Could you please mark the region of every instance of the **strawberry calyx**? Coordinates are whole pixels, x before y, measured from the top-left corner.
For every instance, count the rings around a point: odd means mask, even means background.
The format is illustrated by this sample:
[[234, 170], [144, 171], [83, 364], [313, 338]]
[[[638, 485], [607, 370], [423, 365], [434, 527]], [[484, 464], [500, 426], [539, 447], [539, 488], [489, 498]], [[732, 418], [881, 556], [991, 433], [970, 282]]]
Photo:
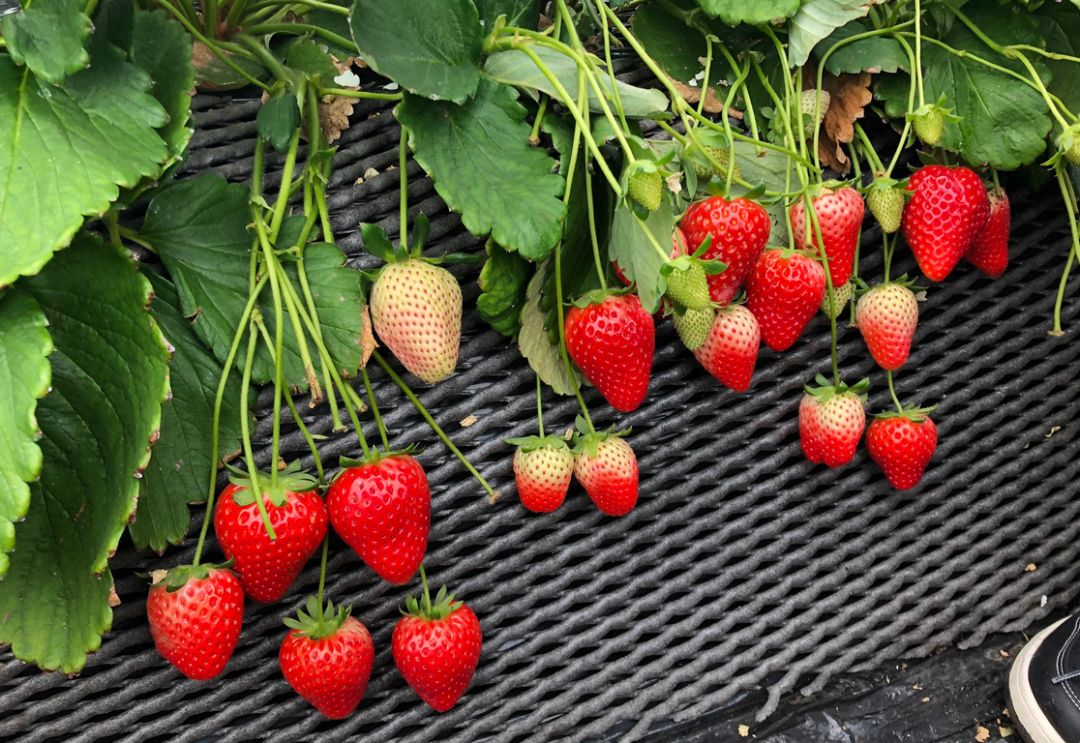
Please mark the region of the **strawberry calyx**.
[[571, 450], [576, 455], [596, 456], [599, 444], [606, 439], [618, 437], [624, 437], [630, 433], [630, 429], [616, 430], [615, 426], [603, 431], [592, 430], [582, 416], [578, 415], [575, 422], [577, 430], [572, 440], [573, 445]]
[[197, 565], [187, 564], [176, 566], [166, 571], [153, 571], [150, 575], [152, 586], [163, 585], [168, 592], [172, 593], [179, 590], [191, 580], [203, 580], [209, 577], [211, 571], [221, 569], [231, 569], [234, 560], [230, 559], [222, 563], [201, 563]]
[[573, 300], [572, 305], [576, 307], [582, 308], [601, 303], [610, 296], [623, 295], [632, 293], [632, 289], [629, 287], [618, 289], [613, 288], [603, 289], [596, 289], [588, 292], [580, 296]]
[[805, 393], [813, 398], [819, 403], [823, 404], [835, 397], [846, 395], [855, 395], [865, 403], [870, 383], [869, 378], [864, 378], [853, 385], [848, 385], [842, 382], [833, 384], [821, 374], [815, 376], [818, 387], [808, 385], [804, 386]]
[[419, 599], [411, 595], [406, 598], [405, 607], [402, 611], [404, 615], [418, 618], [427, 621], [438, 621], [447, 617], [454, 611], [462, 606], [465, 602], [455, 600], [454, 594], [449, 594], [446, 585], [441, 586], [433, 602], [430, 594], [424, 567], [421, 563], [420, 570], [422, 585], [422, 593]]
[[860, 278], [852, 280], [855, 285], [855, 294], [860, 297], [864, 295], [891, 285], [896, 285], [904, 287], [915, 293], [927, 290], [926, 286], [917, 284], [915, 278], [909, 278], [907, 274], [904, 274], [899, 277], [884, 281], [878, 284], [870, 285]]
[[519, 447], [523, 452], [528, 453], [539, 450], [547, 449], [564, 450], [568, 448], [566, 441], [562, 438], [554, 435], [539, 436], [531, 435], [531, 436], [512, 438], [505, 441], [507, 444]]
[[[271, 473], [257, 471], [254, 478], [258, 491], [265, 499], [269, 499], [275, 506], [280, 507], [284, 505], [290, 493], [297, 493], [315, 490], [318, 486], [318, 480], [309, 473], [301, 470], [299, 461], [294, 461], [277, 473], [276, 483]], [[238, 487], [231, 496], [237, 506], [245, 507], [255, 503], [255, 491], [252, 487], [252, 475], [230, 465], [231, 474], [229, 481]]]
[[910, 420], [915, 423], [921, 423], [926, 420], [929, 416], [936, 408], [936, 406], [930, 406], [928, 407], [907, 407], [900, 410], [891, 410], [883, 411], [874, 415], [875, 418], [885, 419], [894, 418], [905, 418]]
[[412, 455], [420, 449], [414, 442], [403, 449], [386, 450], [381, 451], [376, 448], [372, 447], [369, 454], [366, 457], [356, 458], [344, 456], [339, 457], [339, 466], [342, 472], [349, 468], [359, 467], [377, 463], [382, 460], [397, 456], [408, 455]]
[[335, 606], [331, 600], [327, 600], [325, 606], [321, 606], [319, 600], [316, 596], [312, 595], [307, 598], [304, 607], [299, 608], [296, 613], [296, 618], [290, 617], [283, 618], [283, 623], [300, 634], [313, 640], [317, 640], [334, 635], [341, 627], [352, 611], [350, 606]]

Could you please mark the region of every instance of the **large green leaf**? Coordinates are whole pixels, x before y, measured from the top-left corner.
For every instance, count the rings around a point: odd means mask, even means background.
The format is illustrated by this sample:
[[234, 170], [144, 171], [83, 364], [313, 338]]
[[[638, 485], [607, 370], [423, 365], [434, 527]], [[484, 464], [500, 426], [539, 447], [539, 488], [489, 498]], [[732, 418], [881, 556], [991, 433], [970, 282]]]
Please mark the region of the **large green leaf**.
[[[485, 75], [504, 84], [541, 91], [558, 99], [558, 92], [555, 87], [524, 51], [513, 49], [496, 53], [490, 56], [484, 66]], [[668, 100], [660, 90], [640, 88], [618, 81], [616, 85], [625, 115], [632, 118], [654, 117], [668, 107]], [[576, 102], [578, 95], [578, 68], [572, 60], [559, 52], [545, 47], [536, 46], [532, 50], [552, 74], [562, 85], [572, 100]], [[599, 85], [607, 97], [613, 97], [609, 77], [604, 73], [599, 76]], [[590, 109], [595, 112], [602, 111], [594, 90], [589, 86], [587, 93]]]
[[16, 527], [16, 545], [7, 576], [0, 585], [0, 643], [10, 643], [15, 656], [45, 668], [77, 673], [84, 666], [86, 652], [98, 649], [102, 633], [112, 624], [109, 594], [112, 582], [106, 565], [134, 509], [139, 485], [137, 475], [146, 464], [168, 385], [166, 343], [145, 309], [151, 288], [125, 253], [83, 233], [40, 274], [19, 284], [41, 306], [49, 322], [53, 342], [51, 391], [39, 402], [37, 415], [42, 434], [43, 467], [40, 481], [31, 484], [31, 502], [27, 518]]
[[[826, 62], [826, 71], [832, 74], [870, 72], [874, 73], [885, 72], [893, 73], [900, 69], [907, 70], [908, 66], [907, 54], [896, 39], [885, 36], [876, 36], [849, 42], [836, 48], [829, 56]], [[815, 58], [820, 61], [829, 50], [839, 42], [870, 30], [868, 25], [859, 21], [854, 21], [837, 29], [825, 39], [816, 45], [813, 51]]]
[[375, 71], [390, 78], [408, 91], [426, 97], [463, 103], [476, 92], [479, 81], [479, 64], [483, 48], [483, 35], [476, 6], [469, 0], [393, 0], [354, 0], [350, 18], [352, 34], [363, 58]]
[[26, 66], [38, 77], [50, 83], [58, 83], [70, 74], [87, 67], [90, 60], [84, 45], [91, 29], [90, 19], [83, 13], [84, 0], [37, 0], [22, 11], [5, 17], [0, 24], [0, 29], [14, 62]]
[[52, 351], [52, 342], [46, 327], [46, 318], [33, 298], [21, 292], [12, 292], [0, 298], [0, 578], [7, 572], [8, 554], [14, 546], [15, 523], [26, 515], [30, 500], [30, 489], [27, 484], [39, 477], [42, 459], [41, 450], [37, 443], [38, 427], [35, 412], [38, 400], [48, 392], [50, 377], [49, 355]]
[[485, 33], [490, 33], [497, 18], [501, 15], [505, 16], [507, 26], [536, 29], [539, 17], [539, 0], [475, 0]]
[[[149, 205], [142, 233], [155, 246], [177, 287], [184, 316], [194, 318], [194, 330], [223, 363], [248, 297], [249, 252], [252, 246], [248, 189], [237, 184], [228, 184], [220, 175], [208, 174], [180, 182], [157, 195]], [[360, 273], [346, 266], [342, 251], [328, 244], [311, 244], [305, 250], [306, 271], [327, 347], [339, 371], [348, 375], [358, 369], [360, 357], [361, 312]], [[306, 387], [306, 377], [291, 322], [285, 321], [285, 378], [294, 385]], [[259, 383], [273, 379], [273, 366], [269, 352], [260, 345], [252, 376]], [[259, 306], [265, 322], [273, 335], [274, 315], [271, 293], [268, 288], [261, 297]], [[285, 268], [300, 293], [295, 264], [289, 263]]]
[[751, 2], [744, 0], [698, 0], [699, 4], [706, 13], [732, 25], [743, 23], [756, 24], [768, 23], [780, 19], [789, 17], [799, 9], [800, 0], [755, 0]]
[[13, 64], [9, 58], [0, 55], [0, 140], [0, 245], [4, 246], [4, 259], [0, 264], [0, 286], [11, 283], [17, 276], [37, 273], [55, 252], [68, 244], [86, 215], [101, 214], [119, 194], [119, 186], [132, 187], [143, 177], [157, 174], [170, 153], [155, 129], [166, 124], [166, 112], [148, 92], [152, 81], [142, 69], [125, 61], [119, 49], [103, 43], [94, 47], [91, 67], [67, 78], [60, 86], [49, 86]]
[[[222, 366], [195, 335], [188, 320], [184, 317], [175, 287], [162, 275], [147, 272], [155, 294], [150, 311], [174, 351], [169, 368], [171, 395], [163, 404], [160, 433], [142, 480], [135, 521], [128, 528], [138, 548], [149, 547], [160, 552], [169, 544], [178, 544], [186, 534], [190, 523], [188, 504], [205, 501], [209, 484], [213, 409]], [[240, 433], [240, 375], [233, 372], [226, 387], [221, 410], [219, 438], [219, 457], [236, 448]]]
[[531, 264], [518, 254], [507, 251], [493, 241], [488, 241], [487, 250], [488, 257], [481, 271], [478, 282], [482, 290], [477, 300], [477, 310], [481, 317], [499, 333], [512, 337], [516, 335], [520, 326], [520, 314], [525, 301], [526, 285], [532, 272]]
[[611, 229], [610, 248], [611, 256], [619, 265], [624, 274], [637, 285], [637, 291], [643, 305], [650, 313], [657, 310], [666, 284], [660, 272], [665, 263], [664, 255], [671, 249], [675, 220], [669, 203], [665, 200], [657, 210], [649, 213], [647, 220], [640, 219], [631, 209], [624, 205], [615, 210]]
[[[667, 74], [684, 83], [697, 79], [703, 72], [702, 60], [707, 56], [707, 45], [704, 35], [696, 29], [687, 25], [684, 20], [668, 10], [662, 3], [653, 3], [640, 8], [632, 17], [632, 28], [635, 35], [651, 57], [656, 60]], [[716, 64], [717, 71], [727, 68]], [[713, 77], [723, 77], [721, 73]]]
[[792, 67], [799, 67], [805, 64], [815, 46], [849, 21], [866, 16], [874, 0], [806, 0], [790, 20], [788, 60]]
[[450, 207], [461, 214], [464, 225], [475, 235], [491, 234], [499, 244], [531, 260], [540, 260], [549, 254], [559, 237], [565, 208], [560, 198], [563, 191], [563, 179], [552, 171], [555, 163], [545, 151], [527, 145], [531, 126], [524, 120], [526, 111], [517, 101], [515, 89], [489, 80], [482, 80], [475, 97], [463, 106], [408, 95], [396, 109], [396, 116], [409, 133], [415, 158], [433, 178], [438, 192]]
[[[1035, 16], [1040, 33], [1045, 40], [1047, 50], [1056, 53], [1076, 57], [1080, 56], [1080, 11], [1057, 3], [1048, 3], [1039, 8]], [[1074, 113], [1080, 112], [1080, 65], [1073, 61], [1065, 60], [1043, 59], [1053, 75], [1049, 89], [1058, 96], [1067, 108]]]
[[158, 130], [169, 149], [170, 157], [166, 165], [179, 160], [186, 148], [194, 130], [189, 126], [191, 97], [195, 85], [195, 73], [192, 61], [192, 40], [183, 27], [163, 11], [137, 11], [134, 16], [134, 28], [130, 57], [133, 62], [148, 72], [153, 81], [152, 93], [168, 114], [168, 122]]

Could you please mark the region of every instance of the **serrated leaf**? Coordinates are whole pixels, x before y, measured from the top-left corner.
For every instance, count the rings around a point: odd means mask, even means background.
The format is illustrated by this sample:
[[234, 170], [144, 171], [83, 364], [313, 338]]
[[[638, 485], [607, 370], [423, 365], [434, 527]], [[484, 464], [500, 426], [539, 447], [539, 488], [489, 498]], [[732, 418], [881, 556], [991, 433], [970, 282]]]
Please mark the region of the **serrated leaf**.
[[634, 13], [632, 20], [632, 30], [649, 55], [674, 79], [684, 83], [694, 80], [703, 72], [703, 60], [707, 54], [706, 38], [697, 30], [669, 11], [665, 4], [653, 3], [642, 7]]
[[486, 250], [488, 257], [480, 273], [478, 282], [482, 292], [477, 299], [477, 310], [481, 317], [499, 333], [511, 337], [516, 335], [520, 326], [520, 316], [525, 300], [527, 282], [532, 272], [532, 265], [518, 254], [507, 251], [493, 241], [489, 241]]
[[0, 245], [4, 245], [4, 259], [0, 265], [0, 288], [20, 276], [39, 272], [55, 251], [66, 246], [87, 215], [102, 213], [119, 196], [119, 186], [134, 187], [142, 177], [157, 175], [170, 152], [156, 130], [166, 123], [166, 112], [148, 92], [151, 82], [145, 71], [123, 60], [120, 50], [103, 43], [94, 47], [91, 67], [67, 78], [60, 86], [48, 86], [14, 65], [8, 57], [0, 56], [0, 130]]
[[134, 0], [104, 0], [98, 3], [98, 7], [93, 19], [94, 34], [96, 38], [103, 39], [123, 50], [130, 50], [134, 33]]
[[805, 64], [815, 46], [835, 31], [852, 20], [866, 16], [874, 0], [806, 0], [791, 19], [789, 26], [788, 49], [788, 61], [792, 67], [800, 67]]
[[574, 390], [558, 345], [552, 343], [544, 326], [544, 312], [539, 308], [540, 288], [542, 280], [541, 274], [537, 272], [527, 286], [526, 303], [521, 312], [521, 327], [518, 337], [518, 344], [520, 352], [543, 382], [552, 388], [557, 394], [568, 395], [574, 394]]
[[0, 22], [0, 30], [13, 60], [29, 68], [37, 77], [50, 83], [58, 83], [70, 74], [87, 67], [90, 61], [84, 44], [91, 31], [90, 20], [83, 11], [85, 2], [81, 0], [38, 0], [21, 11], [7, 16]]
[[[154, 291], [151, 313], [173, 350], [169, 368], [171, 395], [163, 404], [160, 434], [141, 482], [135, 521], [130, 524], [129, 531], [136, 546], [161, 552], [170, 544], [180, 544], [191, 523], [188, 504], [205, 502], [209, 483], [213, 408], [222, 367], [194, 333], [189, 322], [183, 315], [175, 287], [163, 275], [147, 272]], [[240, 375], [234, 371], [228, 382], [222, 402], [219, 437], [219, 458], [237, 448], [240, 435]]]
[[[735, 142], [736, 162], [744, 180], [755, 188], [762, 187], [770, 191], [783, 193], [788, 190], [785, 176], [789, 165], [794, 163], [785, 154], [772, 150], [759, 149], [749, 142]], [[785, 208], [782, 200], [771, 204], [762, 204], [769, 215], [771, 223], [770, 245], [779, 246], [786, 246], [788, 242]], [[744, 195], [750, 190], [738, 184], [733, 184], [731, 195], [735, 197]]]
[[276, 150], [280, 152], [286, 152], [293, 135], [299, 127], [301, 119], [300, 110], [295, 96], [287, 91], [270, 99], [261, 105], [257, 115], [257, 130], [259, 135]]
[[[313, 79], [320, 80], [326, 85], [332, 85], [334, 78], [338, 75], [338, 71], [326, 52], [309, 39], [299, 38], [290, 43], [286, 55], [286, 63], [289, 68], [296, 70]], [[347, 30], [345, 35], [349, 36]]]
[[[305, 17], [305, 22], [332, 32], [345, 39], [351, 39], [351, 32], [348, 17], [340, 13], [320, 8], [309, 11]], [[356, 49], [350, 46], [348, 47], [333, 43], [321, 35], [318, 39], [319, 46], [323, 46], [339, 60], [343, 60], [356, 54]], [[331, 0], [332, 4], [348, 8], [352, 3], [348, 0]]]
[[9, 572], [0, 585], [0, 643], [10, 643], [16, 657], [71, 674], [82, 669], [86, 653], [98, 649], [102, 634], [111, 624], [109, 593], [113, 581], [106, 567], [135, 505], [139, 485], [135, 475], [147, 464], [150, 440], [160, 421], [161, 403], [167, 391], [167, 345], [146, 310], [150, 288], [127, 254], [83, 233], [39, 275], [20, 283], [20, 289], [35, 298], [47, 317], [55, 348], [51, 357], [52, 389], [37, 406], [43, 457], [42, 478], [31, 486], [31, 505], [25, 521], [16, 526], [17, 550], [12, 554]]
[[[1070, 56], [1080, 56], [1080, 12], [1056, 3], [1047, 3], [1037, 10], [1034, 17], [1041, 35], [1045, 40], [1047, 51]], [[1067, 108], [1074, 113], [1080, 111], [1080, 64], [1069, 60], [1043, 59], [1052, 74], [1049, 90], [1059, 97]]]
[[[484, 74], [491, 79], [513, 86], [541, 91], [551, 96], [559, 98], [556, 89], [525, 52], [512, 49], [495, 53], [489, 57], [484, 67]], [[625, 115], [631, 118], [654, 117], [667, 109], [668, 100], [660, 90], [640, 88], [618, 81], [617, 86]], [[553, 75], [563, 86], [571, 98], [576, 102], [578, 95], [578, 69], [574, 62], [563, 54], [542, 46], [535, 46], [532, 50]], [[606, 97], [613, 97], [610, 81], [605, 71], [599, 74], [598, 82]], [[588, 90], [589, 108], [595, 112], [603, 111], [591, 86]], [[599, 60], [594, 60], [598, 66], [603, 66]]]
[[501, 15], [506, 16], [506, 26], [536, 30], [539, 18], [539, 0], [475, 0], [479, 15], [485, 34], [490, 33], [497, 18]]
[[[248, 296], [249, 253], [253, 237], [246, 227], [251, 219], [247, 187], [228, 183], [218, 174], [208, 174], [179, 182], [158, 194], [150, 203], [141, 233], [154, 245], [177, 287], [185, 317], [194, 317], [193, 328], [223, 363]], [[360, 273], [346, 266], [344, 255], [337, 247], [316, 242], [305, 249], [306, 270], [327, 347], [339, 371], [349, 376], [359, 367], [362, 331]], [[284, 371], [287, 382], [306, 389], [306, 377], [291, 322], [286, 319], [284, 330]], [[260, 383], [270, 382], [274, 374], [269, 352], [260, 345], [254, 364], [253, 379]], [[272, 336], [275, 319], [270, 291], [265, 291], [258, 305]], [[285, 271], [298, 288], [296, 263], [285, 263]]]
[[[829, 56], [826, 62], [826, 71], [834, 75], [864, 72], [886, 72], [891, 73], [908, 68], [908, 56], [897, 40], [886, 36], [877, 36], [853, 41], [836, 48]], [[813, 52], [816, 59], [820, 61], [836, 43], [865, 32], [871, 30], [864, 22], [854, 21], [837, 29], [825, 39], [816, 45]]]
[[415, 158], [434, 180], [436, 189], [450, 207], [461, 214], [465, 227], [475, 235], [491, 234], [499, 244], [531, 260], [540, 260], [549, 254], [559, 237], [565, 209], [560, 198], [563, 192], [563, 179], [552, 171], [555, 163], [544, 151], [527, 145], [531, 126], [524, 120], [526, 111], [517, 101], [514, 88], [485, 79], [479, 86], [476, 96], [463, 106], [445, 102], [435, 102], [409, 95], [395, 110], [397, 118], [408, 131]]
[[48, 391], [51, 373], [48, 357], [53, 350], [45, 316], [36, 302], [30, 295], [17, 291], [0, 297], [0, 579], [7, 572], [9, 561], [7, 553], [14, 549], [15, 523], [25, 516], [30, 502], [30, 483], [40, 475], [42, 456], [38, 442], [38, 426], [35, 414], [37, 402]]
[[463, 103], [476, 92], [480, 78], [479, 64], [483, 48], [483, 35], [477, 10], [473, 2], [446, 2], [442, 0], [354, 0], [350, 17], [352, 36], [360, 50], [360, 55], [373, 70], [393, 80], [410, 92], [433, 99]]
[[130, 55], [132, 61], [148, 73], [153, 81], [151, 92], [166, 111], [169, 120], [157, 131], [168, 147], [171, 156], [165, 165], [178, 161], [185, 151], [193, 133], [189, 123], [191, 116], [191, 95], [195, 85], [195, 71], [192, 62], [192, 40], [183, 27], [164, 11], [140, 11], [134, 13], [134, 24]]
[[743, 0], [698, 0], [699, 4], [708, 15], [718, 18], [731, 25], [735, 25], [743, 23], [752, 24], [762, 24], [789, 17], [799, 9], [800, 0], [757, 0], [750, 2]]
[[615, 210], [611, 230], [610, 247], [611, 257], [618, 262], [623, 273], [636, 284], [638, 294], [645, 309], [651, 313], [657, 310], [666, 285], [660, 271], [666, 262], [660, 252], [647, 237], [647, 233], [652, 235], [661, 250], [670, 251], [675, 224], [675, 220], [669, 202], [665, 199], [659, 208], [649, 214], [647, 220], [642, 220], [624, 204]]

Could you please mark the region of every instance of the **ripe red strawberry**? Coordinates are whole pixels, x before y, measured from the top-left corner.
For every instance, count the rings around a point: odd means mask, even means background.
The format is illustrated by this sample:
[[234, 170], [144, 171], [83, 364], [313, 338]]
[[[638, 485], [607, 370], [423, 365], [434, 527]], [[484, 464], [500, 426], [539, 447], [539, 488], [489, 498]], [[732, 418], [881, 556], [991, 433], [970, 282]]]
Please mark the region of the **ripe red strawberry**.
[[761, 339], [761, 331], [757, 320], [752, 312], [742, 305], [729, 305], [717, 311], [704, 344], [694, 352], [696, 358], [708, 372], [723, 384], [737, 392], [745, 392], [749, 387], [758, 356]]
[[618, 434], [603, 432], [581, 434], [574, 450], [574, 474], [590, 498], [601, 512], [610, 516], [621, 516], [630, 512], [637, 503], [639, 471], [636, 457], [630, 445]]
[[924, 275], [932, 281], [943, 281], [968, 249], [979, 230], [983, 228], [989, 216], [989, 202], [984, 185], [976, 173], [965, 167], [948, 167], [940, 165], [927, 165], [909, 177], [908, 189], [913, 195], [905, 207], [902, 222], [903, 233]]
[[401, 453], [375, 457], [370, 461], [345, 468], [329, 488], [326, 499], [331, 523], [335, 531], [377, 575], [392, 583], [403, 584], [411, 579], [423, 560], [428, 540], [431, 507], [429, 486], [424, 469], [411, 455]]
[[758, 321], [764, 341], [774, 351], [785, 351], [797, 340], [820, 306], [826, 290], [826, 279], [824, 270], [819, 262], [803, 253], [777, 249], [771, 249], [764, 252], [747, 281], [747, 306]]
[[246, 595], [257, 602], [276, 602], [288, 591], [306, 562], [319, 546], [327, 533], [328, 517], [324, 503], [315, 489], [317, 484], [311, 476], [298, 470], [298, 463], [293, 463], [285, 471], [279, 472], [276, 486], [272, 488], [270, 474], [257, 473], [263, 504], [274, 533], [274, 539], [269, 535], [250, 487], [250, 479], [238, 478], [223, 490], [218, 499], [214, 515], [215, 533], [226, 557], [234, 561], [233, 568], [239, 577]]
[[1008, 266], [1008, 246], [1011, 223], [1011, 212], [1009, 199], [1004, 190], [994, 190], [989, 193], [990, 213], [985, 226], [978, 232], [964, 256], [967, 261], [991, 278], [999, 278]]
[[[813, 201], [829, 266], [833, 287], [840, 287], [848, 281], [853, 272], [855, 255], [865, 210], [863, 199], [855, 189], [847, 187], [836, 189], [825, 188]], [[806, 249], [810, 244], [815, 248], [811, 253], [816, 255], [817, 240], [811, 219], [808, 234], [804, 200], [800, 199], [791, 208], [792, 231], [798, 249]]]
[[243, 620], [243, 604], [244, 596], [240, 582], [233, 572], [220, 566], [203, 564], [175, 568], [154, 583], [149, 592], [146, 607], [150, 630], [158, 652], [170, 663], [185, 675], [196, 680], [209, 680], [222, 672], [232, 654], [239, 637]]
[[532, 437], [509, 439], [509, 443], [517, 446], [513, 460], [516, 486], [523, 506], [530, 511], [541, 513], [551, 512], [560, 507], [565, 499], [573, 474], [573, 455], [563, 439], [554, 436]]
[[323, 608], [316, 597], [310, 596], [304, 609], [297, 610], [297, 619], [287, 618], [283, 621], [290, 629], [280, 646], [279, 661], [285, 681], [300, 695], [329, 719], [345, 719], [356, 709], [365, 693], [375, 660], [374, 645], [370, 634], [363, 624], [349, 615], [350, 608], [336, 607], [330, 602]]
[[878, 415], [870, 424], [867, 431], [867, 448], [870, 456], [879, 466], [894, 488], [904, 490], [914, 487], [921, 479], [936, 448], [937, 440], [937, 428], [928, 415], [931, 409], [907, 409], [902, 413], [892, 412]]
[[637, 295], [595, 292], [582, 298], [567, 314], [565, 320], [566, 347], [571, 358], [585, 376], [614, 408], [622, 412], [630, 412], [639, 407], [647, 394], [655, 346], [655, 328], [653, 318], [642, 306]]
[[392, 651], [396, 666], [407, 683], [426, 703], [437, 711], [444, 712], [453, 707], [467, 688], [473, 676], [481, 655], [482, 633], [478, 619], [470, 608], [447, 593], [446, 586], [441, 587], [433, 603], [430, 597], [425, 575], [422, 568], [423, 593], [420, 601], [410, 595], [406, 602], [406, 615], [397, 622], [392, 637]]
[[918, 309], [916, 297], [908, 286], [902, 283], [890, 282], [873, 287], [861, 297], [856, 306], [856, 322], [874, 360], [884, 369], [894, 371], [900, 368], [907, 361], [918, 320]]
[[819, 375], [818, 380], [820, 387], [807, 387], [799, 407], [799, 429], [802, 448], [806, 457], [815, 464], [823, 463], [830, 468], [840, 467], [852, 461], [866, 424], [865, 401], [865, 391], [869, 384], [867, 379], [850, 388], [845, 385], [831, 385]]
[[701, 258], [719, 260], [728, 267], [721, 272], [707, 277], [713, 302], [728, 303], [734, 298], [752, 270], [766, 246], [771, 228], [771, 221], [765, 209], [755, 202], [742, 198], [729, 201], [720, 196], [714, 196], [691, 204], [680, 223], [689, 248], [695, 252], [708, 236], [712, 240]]
[[457, 362], [461, 336], [462, 294], [456, 279], [445, 269], [416, 258], [404, 261], [389, 263], [382, 268], [371, 289], [370, 308], [375, 331], [387, 347], [409, 371], [425, 382], [434, 383], [445, 379], [453, 372]]

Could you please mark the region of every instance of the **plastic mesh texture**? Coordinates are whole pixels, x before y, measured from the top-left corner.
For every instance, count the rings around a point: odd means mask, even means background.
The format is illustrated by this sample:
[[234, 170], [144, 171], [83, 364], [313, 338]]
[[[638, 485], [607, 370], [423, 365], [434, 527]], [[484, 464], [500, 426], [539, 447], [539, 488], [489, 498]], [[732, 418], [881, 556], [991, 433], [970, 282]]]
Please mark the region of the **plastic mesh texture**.
[[[421, 443], [435, 508], [427, 564], [433, 583], [447, 582], [480, 615], [485, 650], [473, 686], [454, 710], [438, 716], [416, 698], [393, 668], [389, 638], [407, 589], [382, 584], [340, 540], [332, 541], [328, 596], [349, 604], [374, 635], [378, 660], [360, 710], [342, 723], [327, 722], [287, 687], [275, 661], [285, 617], [317, 586], [317, 559], [280, 604], [248, 607], [243, 635], [224, 676], [210, 683], [189, 682], [155, 654], [144, 619], [145, 582], [133, 572], [190, 560], [194, 539], [158, 558], [122, 545], [112, 564], [121, 600], [112, 629], [77, 680], [40, 672], [0, 650], [0, 741], [309, 740], [321, 735], [367, 741], [637, 740], [731, 702], [748, 691], [767, 689], [766, 714], [787, 692], [818, 689], [836, 673], [873, 667], [888, 659], [927, 655], [944, 646], [977, 644], [990, 632], [1019, 629], [1074, 600], [1080, 587], [1080, 352], [1076, 290], [1064, 305], [1065, 337], [1048, 337], [1053, 300], [1068, 247], [1066, 223], [1055, 197], [1014, 192], [1013, 263], [1002, 280], [989, 281], [965, 264], [927, 294], [911, 359], [897, 377], [898, 393], [907, 403], [936, 404], [941, 443], [921, 487], [904, 495], [893, 492], [862, 449], [852, 464], [836, 472], [807, 463], [800, 453], [795, 414], [803, 385], [828, 368], [828, 324], [821, 314], [794, 348], [779, 356], [764, 348], [750, 393], [738, 396], [715, 383], [679, 344], [668, 322], [661, 323], [649, 399], [632, 415], [615, 416], [592, 389], [586, 395], [599, 424], [629, 426], [642, 471], [640, 504], [627, 518], [602, 517], [575, 484], [564, 508], [547, 516], [528, 515], [516, 501], [507, 438], [534, 431], [534, 377], [512, 343], [485, 327], [475, 314], [476, 270], [460, 272], [466, 297], [465, 333], [458, 372], [435, 388], [415, 383], [423, 402], [504, 497], [493, 505], [378, 368], [372, 372], [394, 444]], [[359, 265], [372, 263], [360, 254], [357, 225], [366, 220], [397, 231], [397, 125], [387, 108], [362, 103], [340, 144], [330, 203], [339, 242]], [[236, 182], [247, 178], [255, 134], [256, 102], [199, 97], [196, 134], [185, 174], [215, 169]], [[478, 247], [415, 164], [410, 163], [410, 212], [431, 216], [431, 253]], [[846, 380], [872, 375], [871, 411], [888, 405], [885, 384], [856, 331], [843, 324], [840, 353]], [[351, 434], [333, 434], [324, 408], [309, 412], [309, 426], [328, 437], [322, 449], [328, 464], [359, 450]], [[546, 424], [553, 431], [573, 424], [574, 400], [546, 396]], [[864, 236], [863, 276], [880, 276], [880, 235], [870, 226]], [[305, 451], [293, 430], [283, 437], [286, 457]], [[902, 248], [897, 272], [914, 272], [910, 255]], [[270, 157], [267, 172], [275, 176], [281, 159]], [[259, 435], [267, 435], [265, 405]]]

